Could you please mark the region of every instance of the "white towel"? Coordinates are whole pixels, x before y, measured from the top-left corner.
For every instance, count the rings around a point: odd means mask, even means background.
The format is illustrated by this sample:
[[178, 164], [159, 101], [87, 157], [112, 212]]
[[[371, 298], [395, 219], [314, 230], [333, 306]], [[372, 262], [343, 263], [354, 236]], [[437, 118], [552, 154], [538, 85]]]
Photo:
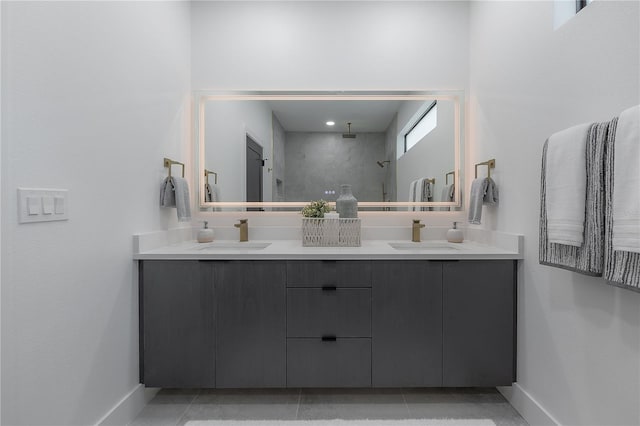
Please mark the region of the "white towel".
[[176, 207], [178, 219], [181, 222], [191, 221], [189, 189], [187, 181], [181, 177], [172, 177], [174, 176], [165, 178], [161, 186], [160, 197], [160, 205], [163, 207]]
[[549, 138], [547, 156], [546, 190], [547, 196], [547, 216], [548, 222], [547, 229], [549, 242], [574, 246], [581, 246], [583, 242], [586, 192], [586, 144], [589, 130], [592, 124], [582, 124], [564, 130], [554, 134]]
[[[416, 187], [418, 183], [419, 180], [415, 180], [410, 183], [409, 197], [408, 200], [410, 202], [415, 202], [416, 200]], [[410, 211], [415, 211], [417, 207], [413, 206], [409, 206], [408, 209]]]
[[478, 178], [473, 180], [471, 185], [469, 201], [469, 212], [468, 219], [469, 223], [474, 224], [481, 224], [481, 220], [483, 200], [485, 193], [486, 178]]
[[[439, 201], [446, 202], [453, 202], [454, 200], [454, 194], [455, 190], [454, 188], [454, 184], [450, 184], [443, 187], [441, 195], [441, 200]], [[451, 211], [450, 207], [442, 207], [438, 210], [445, 211]]]
[[613, 209], [613, 250], [640, 253], [640, 105], [628, 109], [622, 112], [619, 118], [615, 137], [614, 156]]
[[219, 202], [220, 200], [219, 189], [217, 185], [212, 185], [208, 183], [205, 183], [205, 202]]
[[[447, 201], [453, 202], [454, 201], [455, 189], [455, 184], [450, 184], [446, 186], [445, 187], [443, 191], [443, 201]], [[444, 198], [446, 195], [446, 200]]]

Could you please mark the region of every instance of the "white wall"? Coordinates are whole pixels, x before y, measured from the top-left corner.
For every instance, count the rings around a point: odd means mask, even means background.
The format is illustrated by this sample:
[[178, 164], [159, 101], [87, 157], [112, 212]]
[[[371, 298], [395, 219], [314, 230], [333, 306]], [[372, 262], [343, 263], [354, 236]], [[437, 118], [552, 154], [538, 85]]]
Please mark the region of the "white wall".
[[[433, 197], [432, 201], [444, 201], [441, 196], [445, 183], [446, 173], [455, 170], [455, 105], [453, 101], [437, 101], [437, 126], [414, 146], [397, 160], [397, 187], [398, 201], [409, 201], [409, 190], [411, 182], [422, 177], [435, 178]], [[404, 141], [404, 135], [407, 131], [406, 127], [412, 117], [407, 114], [399, 114], [397, 139]], [[417, 110], [415, 103], [411, 101], [408, 110], [415, 114]], [[449, 177], [450, 183], [454, 181]]]
[[194, 2], [192, 6], [192, 84], [195, 89], [255, 90], [390, 90], [465, 89], [468, 82], [468, 10], [466, 2], [259, 2]]
[[[208, 101], [205, 105], [205, 145], [206, 169], [218, 173], [218, 185], [220, 197], [220, 201], [246, 201], [246, 137], [247, 133], [256, 142], [263, 147], [263, 159], [268, 159], [263, 171], [263, 201], [272, 201], [272, 175], [267, 170], [272, 164], [272, 111], [266, 101]], [[209, 184], [213, 183], [212, 176]]]
[[[544, 141], [552, 133], [579, 123], [610, 120], [624, 109], [640, 102], [639, 31], [640, 15], [638, 2], [595, 1], [554, 32], [552, 2], [471, 2], [471, 154], [466, 175], [472, 175], [473, 163], [496, 157], [496, 170], [491, 172], [500, 188], [500, 206], [483, 213], [483, 228], [525, 234], [525, 258], [519, 270], [518, 343], [518, 399], [527, 393], [559, 423], [567, 425], [640, 425], [640, 294], [606, 285], [602, 279], [538, 265], [538, 240], [540, 161]], [[530, 423], [535, 424], [542, 418], [524, 404]]]
[[[2, 2], [2, 295], [2, 424], [92, 425], [138, 385], [138, 348], [136, 268], [132, 258], [132, 233], [177, 227], [176, 210], [158, 208], [159, 186], [166, 173], [161, 160], [166, 156], [187, 163], [187, 171], [191, 170], [190, 126], [189, 4], [177, 2]], [[16, 218], [16, 187], [68, 188], [69, 192], [69, 221], [19, 225]]]

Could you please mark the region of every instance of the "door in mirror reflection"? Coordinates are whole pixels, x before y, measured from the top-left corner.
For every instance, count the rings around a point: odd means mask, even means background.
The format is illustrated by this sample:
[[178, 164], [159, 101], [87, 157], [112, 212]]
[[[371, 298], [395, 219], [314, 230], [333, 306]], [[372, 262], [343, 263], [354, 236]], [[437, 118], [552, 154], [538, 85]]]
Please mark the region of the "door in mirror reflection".
[[[262, 147], [258, 144], [248, 135], [246, 135], [246, 198], [247, 202], [263, 202], [263, 170], [264, 164]], [[248, 208], [249, 211], [261, 211], [261, 208]]]

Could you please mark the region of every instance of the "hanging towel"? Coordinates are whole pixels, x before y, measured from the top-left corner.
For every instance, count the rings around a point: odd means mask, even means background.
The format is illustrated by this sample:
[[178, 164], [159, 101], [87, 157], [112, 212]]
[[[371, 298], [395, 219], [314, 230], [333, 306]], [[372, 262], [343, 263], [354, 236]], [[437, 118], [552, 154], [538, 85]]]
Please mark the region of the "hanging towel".
[[[439, 201], [446, 202], [453, 202], [454, 200], [454, 194], [455, 190], [454, 188], [454, 184], [449, 184], [444, 187], [441, 194], [441, 200]], [[446, 206], [447, 207], [442, 207], [438, 210], [443, 211], [451, 211], [450, 207]]]
[[421, 181], [421, 194], [420, 201], [423, 202], [432, 201], [433, 193], [433, 185], [429, 180], [429, 178], [422, 178]]
[[219, 202], [220, 200], [219, 189], [217, 185], [212, 185], [208, 183], [205, 183], [205, 201], [208, 202]]
[[[433, 183], [431, 183], [429, 178], [420, 178], [420, 184], [421, 188], [419, 200], [417, 201], [426, 202], [431, 202], [433, 199]], [[422, 206], [419, 210], [424, 211], [431, 211], [431, 207]]]
[[498, 189], [495, 183], [491, 177], [487, 177], [484, 184], [485, 186], [484, 190], [483, 203], [485, 205], [493, 205], [497, 204], [498, 200]]
[[161, 186], [160, 197], [160, 207], [176, 207], [174, 187], [175, 188], [173, 177], [168, 177], [164, 179], [164, 180]]
[[619, 116], [615, 138], [614, 161], [613, 215], [613, 250], [640, 253], [640, 105], [623, 111]]
[[[408, 201], [411, 202], [415, 202], [416, 200], [416, 187], [418, 183], [419, 180], [415, 180], [410, 183], [409, 196]], [[409, 206], [408, 209], [410, 211], [415, 211], [417, 207], [413, 206]]]
[[204, 187], [205, 197], [205, 202], [212, 202], [212, 199], [213, 197], [211, 185], [209, 183], [205, 183]]
[[592, 276], [599, 276], [603, 275], [604, 243], [603, 236], [605, 228], [604, 220], [605, 214], [605, 202], [604, 161], [610, 133], [610, 121], [592, 125], [589, 130], [586, 148], [586, 180], [585, 220], [583, 244], [579, 247], [574, 245], [560, 244], [551, 242], [548, 236], [548, 217], [547, 166], [549, 158], [548, 152], [549, 144], [548, 139], [544, 144], [542, 157], [540, 203], [539, 254], [539, 262], [544, 265], [557, 267]]
[[618, 123], [615, 119], [611, 121], [609, 129], [609, 137], [605, 154], [605, 165], [604, 169], [605, 177], [605, 188], [604, 195], [605, 199], [604, 276], [608, 284], [620, 287], [634, 291], [640, 292], [640, 253], [625, 251], [618, 251], [613, 249], [613, 224], [614, 220], [613, 207], [613, 195], [615, 191], [615, 168], [619, 165], [614, 163], [614, 154], [617, 147], [617, 140], [618, 134], [616, 128]]
[[220, 194], [219, 186], [214, 184], [215, 185], [211, 185], [211, 201], [214, 202], [219, 202], [221, 201]]
[[175, 196], [177, 211], [178, 221], [182, 222], [186, 222], [191, 220], [190, 204], [190, 200], [188, 184], [185, 178], [179, 177], [174, 177], [175, 192]]
[[160, 199], [160, 205], [163, 207], [176, 207], [177, 211], [178, 221], [183, 222], [189, 221], [191, 220], [189, 191], [187, 181], [181, 177], [172, 177], [174, 176], [165, 178], [161, 186]]
[[592, 124], [581, 124], [553, 134], [548, 141], [546, 165], [547, 229], [549, 242], [581, 247], [584, 239], [584, 226], [586, 191], [586, 147], [588, 132]]
[[455, 188], [454, 184], [449, 184], [451, 185], [446, 185], [442, 190], [442, 194], [441, 201], [449, 202], [453, 201], [453, 195], [455, 192]]
[[485, 195], [486, 183], [486, 178], [478, 178], [473, 180], [471, 186], [469, 202], [469, 212], [468, 219], [469, 223], [474, 224], [481, 224], [482, 207], [483, 203], [483, 199]]

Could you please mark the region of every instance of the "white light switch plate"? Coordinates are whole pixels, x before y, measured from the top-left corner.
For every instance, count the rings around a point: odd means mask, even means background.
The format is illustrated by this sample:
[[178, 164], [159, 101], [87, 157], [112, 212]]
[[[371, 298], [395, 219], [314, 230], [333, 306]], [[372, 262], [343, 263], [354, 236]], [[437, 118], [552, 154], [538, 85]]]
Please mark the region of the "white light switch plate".
[[[53, 221], [68, 220], [68, 190], [64, 189], [18, 188], [18, 197], [19, 223], [27, 223], [49, 221]], [[33, 207], [37, 204], [37, 208]]]

